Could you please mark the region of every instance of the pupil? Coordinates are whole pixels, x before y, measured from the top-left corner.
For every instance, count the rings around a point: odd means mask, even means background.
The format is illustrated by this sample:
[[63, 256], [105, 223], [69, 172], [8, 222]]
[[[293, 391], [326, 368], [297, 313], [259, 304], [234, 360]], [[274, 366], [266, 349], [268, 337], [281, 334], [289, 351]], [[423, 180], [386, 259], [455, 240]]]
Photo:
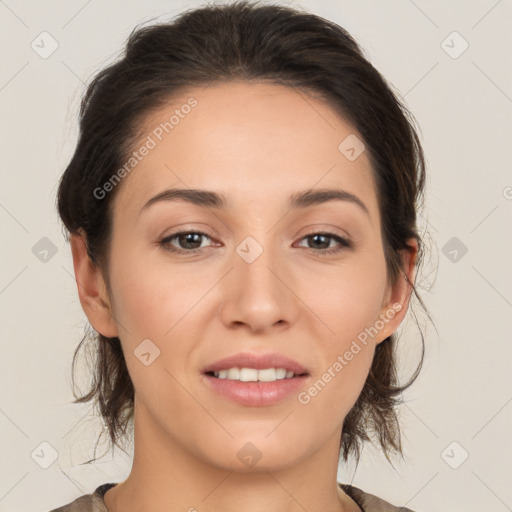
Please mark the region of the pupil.
[[[194, 237], [196, 238], [196, 243], [199, 243], [199, 244], [198, 247], [186, 247], [189, 248], [196, 248], [200, 247], [200, 240], [198, 241], [197, 239], [202, 235], [200, 235], [197, 233], [189, 233], [183, 236], [182, 234], [181, 240], [183, 240], [184, 239], [186, 244], [190, 243], [194, 244], [193, 236]], [[192, 240], [191, 238], [192, 236]]]
[[[328, 238], [324, 235], [322, 235], [316, 234], [318, 235], [313, 235], [313, 238], [315, 241], [319, 239], [317, 238], [324, 238], [322, 239]], [[325, 245], [325, 240], [324, 243]], [[327, 245], [328, 247], [328, 242]]]

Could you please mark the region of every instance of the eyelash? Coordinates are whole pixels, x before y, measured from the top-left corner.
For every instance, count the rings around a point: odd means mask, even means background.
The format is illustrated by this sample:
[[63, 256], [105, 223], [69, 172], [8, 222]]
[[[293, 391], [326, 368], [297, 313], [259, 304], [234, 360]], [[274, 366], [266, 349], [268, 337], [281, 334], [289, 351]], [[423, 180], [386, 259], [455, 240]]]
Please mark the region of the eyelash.
[[[337, 241], [342, 246], [334, 249], [321, 249], [307, 248], [315, 254], [321, 256], [327, 256], [335, 254], [345, 250], [353, 248], [353, 244], [348, 240], [334, 233], [328, 232], [320, 231], [307, 234], [300, 240], [303, 240], [318, 235], [326, 236]], [[204, 248], [199, 248], [190, 250], [178, 249], [170, 245], [170, 241], [181, 235], [194, 234], [200, 235], [211, 239], [213, 238], [204, 232], [196, 231], [180, 231], [162, 238], [157, 242], [159, 246], [168, 251], [179, 254], [195, 254], [201, 252]]]

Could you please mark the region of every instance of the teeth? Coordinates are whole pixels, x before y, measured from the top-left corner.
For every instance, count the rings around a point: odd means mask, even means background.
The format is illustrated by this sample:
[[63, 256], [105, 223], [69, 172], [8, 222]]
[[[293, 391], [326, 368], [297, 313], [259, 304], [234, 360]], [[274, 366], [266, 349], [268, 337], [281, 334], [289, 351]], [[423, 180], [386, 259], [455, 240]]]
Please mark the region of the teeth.
[[250, 368], [242, 368], [241, 367], [240, 372], [239, 380], [243, 382], [256, 381], [258, 381], [259, 373], [260, 373], [258, 370]]
[[[277, 368], [275, 371], [276, 375], [276, 379], [281, 379], [293, 377], [293, 372], [289, 371], [288, 373], [285, 368]], [[289, 375], [286, 374], [289, 373]]]
[[231, 380], [239, 380], [240, 376], [240, 370], [237, 368], [232, 368], [228, 370], [227, 371], [227, 378]]
[[238, 380], [244, 382], [254, 382], [258, 381], [263, 382], [272, 382], [276, 380], [287, 379], [294, 377], [293, 371], [288, 371], [284, 368], [272, 368], [260, 369], [260, 370], [252, 368], [239, 368], [235, 367], [233, 368], [225, 369], [214, 372], [214, 376], [221, 379]]

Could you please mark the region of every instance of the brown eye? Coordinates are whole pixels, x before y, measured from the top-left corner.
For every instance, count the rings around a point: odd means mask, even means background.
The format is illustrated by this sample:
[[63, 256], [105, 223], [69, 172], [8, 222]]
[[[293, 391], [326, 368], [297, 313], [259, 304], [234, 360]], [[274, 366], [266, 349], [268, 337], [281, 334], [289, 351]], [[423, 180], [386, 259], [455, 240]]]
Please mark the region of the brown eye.
[[[306, 235], [302, 240], [308, 240], [313, 241], [307, 245], [315, 254], [322, 255], [327, 255], [337, 253], [343, 251], [343, 250], [352, 248], [352, 244], [348, 240], [333, 233], [321, 232]], [[337, 242], [338, 246], [333, 248], [329, 247], [332, 241]]]
[[[211, 239], [205, 233], [193, 231], [184, 231], [182, 232], [175, 233], [165, 237], [159, 241], [159, 245], [165, 249], [173, 252], [190, 253], [194, 253], [199, 251], [204, 247], [201, 247], [202, 239], [205, 238]], [[177, 247], [171, 243], [174, 239], [179, 246]]]

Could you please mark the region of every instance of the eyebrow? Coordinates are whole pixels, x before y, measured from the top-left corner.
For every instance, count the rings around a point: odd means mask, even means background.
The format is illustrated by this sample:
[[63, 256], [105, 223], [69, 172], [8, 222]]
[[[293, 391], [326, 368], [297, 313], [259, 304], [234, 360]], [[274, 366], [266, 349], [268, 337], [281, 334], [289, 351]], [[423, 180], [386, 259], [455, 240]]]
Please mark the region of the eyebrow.
[[[194, 189], [176, 189], [174, 188], [165, 190], [154, 196], [146, 202], [139, 213], [148, 208], [155, 203], [182, 200], [195, 205], [206, 208], [224, 209], [228, 207], [229, 203], [226, 197], [222, 194], [213, 191]], [[369, 211], [365, 204], [355, 195], [347, 191], [339, 189], [326, 189], [314, 189], [298, 192], [291, 195], [288, 203], [288, 207], [293, 210], [304, 208], [325, 203], [330, 201], [337, 200], [351, 203], [356, 205], [361, 209], [369, 216]]]

